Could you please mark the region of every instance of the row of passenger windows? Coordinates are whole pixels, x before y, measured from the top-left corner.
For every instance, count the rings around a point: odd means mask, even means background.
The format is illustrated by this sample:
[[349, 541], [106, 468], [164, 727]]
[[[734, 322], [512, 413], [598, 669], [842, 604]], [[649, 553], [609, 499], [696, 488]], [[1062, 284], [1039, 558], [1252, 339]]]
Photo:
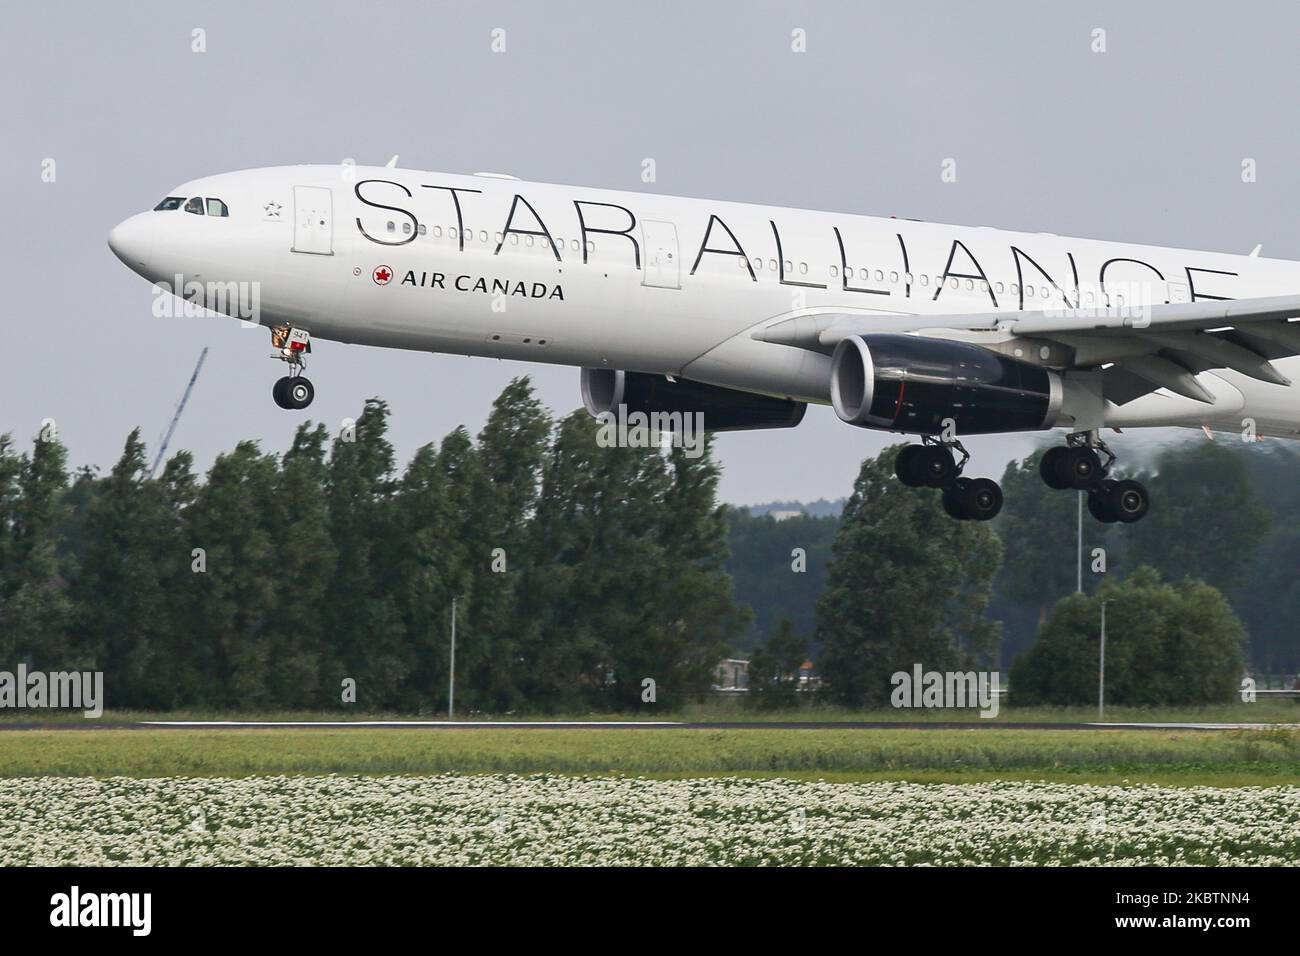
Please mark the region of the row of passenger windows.
[[221, 200], [216, 198], [192, 197], [187, 200], [183, 197], [166, 197], [155, 207], [153, 211], [168, 211], [180, 208], [191, 214], [221, 217], [228, 217], [228, 206]]
[[[929, 286], [932, 280], [931, 275], [906, 273], [863, 268], [855, 269], [850, 267], [843, 271], [847, 279], [857, 278], [866, 281], [885, 282], [887, 274], [889, 283], [896, 285], [901, 281], [909, 285]], [[990, 291], [990, 285], [987, 281], [950, 277], [946, 284], [949, 289], [956, 290], [963, 287], [968, 291], [978, 290], [985, 295]], [[517, 245], [550, 247], [546, 237], [522, 236], [513, 232], [509, 234], [509, 243]], [[784, 263], [784, 273], [790, 275], [808, 275], [809, 269], [807, 262], [794, 263], [787, 259]], [[463, 229], [465, 241], [488, 243], [491, 237], [486, 230]], [[757, 257], [752, 260], [754, 271], [769, 270], [776, 273], [780, 265], [776, 259], [765, 260]], [[1024, 291], [1026, 297], [1040, 296], [1045, 299], [1052, 295], [1051, 288], [1026, 285]], [[442, 238], [443, 226], [435, 225], [428, 230], [424, 224], [418, 224], [417, 235], [424, 236], [430, 233], [436, 238]], [[1002, 281], [991, 284], [997, 294], [1004, 294], [1008, 288]], [[580, 251], [582, 245], [578, 239], [570, 239], [567, 244], [572, 251]], [[450, 239], [458, 239], [458, 228], [450, 225], [445, 231]], [[401, 223], [401, 234], [410, 235], [413, 229], [410, 222]], [[840, 278], [841, 268], [831, 264], [829, 271], [831, 277]], [[387, 233], [398, 233], [398, 225], [393, 221], [387, 221]], [[1009, 288], [1012, 295], [1017, 295], [1021, 292], [1019, 283], [1012, 283]], [[555, 243], [561, 249], [565, 248], [566, 240], [556, 236]], [[589, 239], [586, 244], [588, 253], [595, 252], [595, 244]], [[500, 244], [503, 238], [503, 232], [496, 232], [494, 242]], [[737, 257], [739, 268], [746, 269], [746, 260]], [[933, 277], [933, 281], [938, 284], [941, 277]], [[1087, 293], [1090, 300], [1094, 293]]]
[[[528, 247], [536, 245], [549, 248], [551, 242], [545, 237], [536, 237], [532, 235], [521, 236], [513, 232], [508, 235], [510, 243], [516, 245], [522, 244]], [[463, 229], [465, 242], [478, 241], [487, 244], [491, 237], [487, 231], [481, 229], [477, 234], [471, 229]], [[430, 231], [424, 224], [418, 224], [417, 235], [424, 236], [430, 233], [436, 238], [443, 237], [443, 227], [439, 225], [432, 226]], [[567, 246], [573, 251], [581, 251], [582, 245], [578, 239], [570, 239]], [[459, 231], [454, 225], [446, 228], [446, 235], [453, 239], [459, 238]], [[412, 233], [411, 222], [401, 223], [401, 233], [408, 236]], [[398, 231], [396, 222], [388, 221], [386, 225], [388, 233], [394, 234]], [[555, 237], [555, 243], [562, 250], [566, 245], [566, 239]], [[589, 239], [586, 244], [588, 253], [595, 251], [595, 244]], [[494, 240], [499, 245], [503, 240], [503, 232], [496, 232]]]
[[[925, 274], [901, 273], [876, 269], [846, 267], [843, 273], [845, 280], [857, 279], [882, 283], [929, 286], [932, 280], [937, 288], [942, 279]], [[990, 282], [967, 278], [949, 277], [945, 284], [951, 291], [963, 288], [968, 291], [978, 290], [985, 295], [990, 291]], [[808, 275], [809, 268], [807, 262], [794, 263], [790, 260], [784, 260], [784, 275], [788, 275]], [[777, 272], [781, 264], [775, 259], [766, 260], [756, 257], [752, 261], [755, 272], [766, 270]], [[1040, 296], [1047, 299], [1054, 291], [1048, 286], [1038, 287], [1026, 285], [1024, 291], [1026, 297]], [[992, 290], [1000, 295], [1009, 289], [1002, 281], [992, 283]], [[832, 278], [841, 278], [840, 266], [831, 265], [828, 272]], [[1021, 290], [1019, 283], [1011, 283], [1009, 287], [1011, 294], [1019, 294]], [[738, 267], [746, 269], [746, 260], [738, 257]]]

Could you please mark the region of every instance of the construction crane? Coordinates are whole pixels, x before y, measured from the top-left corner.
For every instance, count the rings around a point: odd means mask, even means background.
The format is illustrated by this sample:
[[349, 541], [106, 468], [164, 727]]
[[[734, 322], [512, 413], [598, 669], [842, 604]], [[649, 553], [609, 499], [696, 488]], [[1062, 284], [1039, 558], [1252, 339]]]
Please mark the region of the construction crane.
[[168, 428], [161, 440], [158, 452], [150, 472], [149, 478], [154, 478], [160, 466], [174, 432], [202, 368], [209, 348], [205, 346], [201, 352], [193, 372], [178, 405]]

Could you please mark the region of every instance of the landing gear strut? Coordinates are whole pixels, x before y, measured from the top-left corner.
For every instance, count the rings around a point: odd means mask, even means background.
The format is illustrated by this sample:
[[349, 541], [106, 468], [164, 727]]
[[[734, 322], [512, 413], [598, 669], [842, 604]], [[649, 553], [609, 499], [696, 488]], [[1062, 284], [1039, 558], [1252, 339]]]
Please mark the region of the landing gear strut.
[[[922, 444], [907, 446], [899, 451], [895, 464], [895, 473], [903, 484], [913, 487], [933, 487], [943, 489], [942, 501], [945, 512], [957, 520], [988, 520], [999, 514], [1003, 501], [1002, 491], [997, 483], [987, 478], [966, 479], [961, 474], [970, 456], [960, 442], [942, 440], [928, 436], [922, 436]], [[960, 454], [960, 461], [953, 456], [954, 449]]]
[[1088, 510], [1095, 519], [1104, 523], [1133, 523], [1144, 517], [1149, 509], [1150, 499], [1145, 486], [1135, 480], [1115, 480], [1107, 477], [1117, 458], [1094, 431], [1069, 434], [1066, 445], [1049, 449], [1040, 460], [1040, 474], [1044, 482], [1054, 489], [1074, 489], [1088, 491]]
[[277, 351], [271, 356], [289, 364], [289, 373], [275, 382], [272, 391], [274, 402], [283, 409], [298, 410], [308, 407], [314, 399], [314, 385], [304, 376], [305, 364], [303, 356], [310, 352], [310, 335], [306, 330], [292, 328], [288, 326], [280, 326], [272, 329], [272, 342]]

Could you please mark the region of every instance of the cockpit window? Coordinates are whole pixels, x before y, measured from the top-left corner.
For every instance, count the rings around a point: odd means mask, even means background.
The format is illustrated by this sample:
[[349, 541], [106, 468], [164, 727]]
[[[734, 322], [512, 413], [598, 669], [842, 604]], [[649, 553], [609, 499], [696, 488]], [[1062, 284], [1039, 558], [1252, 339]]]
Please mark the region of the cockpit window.
[[214, 198], [207, 198], [207, 216], [228, 217], [228, 209], [226, 205], [222, 200]]
[[183, 207], [186, 212], [204, 216], [204, 206], [202, 197], [193, 197], [188, 200]]
[[154, 209], [154, 211], [168, 211], [178, 209], [184, 201], [184, 197], [165, 197]]

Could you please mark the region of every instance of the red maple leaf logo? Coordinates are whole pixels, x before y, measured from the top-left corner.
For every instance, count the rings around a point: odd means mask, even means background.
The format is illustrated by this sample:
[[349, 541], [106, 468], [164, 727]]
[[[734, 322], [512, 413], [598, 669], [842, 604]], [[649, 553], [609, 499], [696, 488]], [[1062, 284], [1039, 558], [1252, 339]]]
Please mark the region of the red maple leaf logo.
[[385, 265], [381, 265], [374, 269], [372, 276], [374, 282], [379, 285], [386, 285], [391, 281], [393, 274], [390, 268]]

